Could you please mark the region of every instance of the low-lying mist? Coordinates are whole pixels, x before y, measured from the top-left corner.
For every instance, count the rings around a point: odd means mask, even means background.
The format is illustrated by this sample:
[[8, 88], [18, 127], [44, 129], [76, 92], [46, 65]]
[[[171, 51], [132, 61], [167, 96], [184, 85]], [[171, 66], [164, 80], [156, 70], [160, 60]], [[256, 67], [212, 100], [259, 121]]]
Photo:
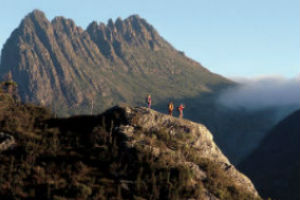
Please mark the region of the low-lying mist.
[[260, 110], [265, 108], [274, 107], [289, 107], [295, 109], [300, 108], [300, 77], [288, 79], [280, 76], [265, 76], [267, 77], [245, 78], [234, 78], [233, 80], [239, 83], [239, 85], [233, 88], [227, 90], [222, 93], [219, 98], [219, 102], [228, 107], [233, 109], [238, 108], [243, 108], [247, 110], [252, 111]]

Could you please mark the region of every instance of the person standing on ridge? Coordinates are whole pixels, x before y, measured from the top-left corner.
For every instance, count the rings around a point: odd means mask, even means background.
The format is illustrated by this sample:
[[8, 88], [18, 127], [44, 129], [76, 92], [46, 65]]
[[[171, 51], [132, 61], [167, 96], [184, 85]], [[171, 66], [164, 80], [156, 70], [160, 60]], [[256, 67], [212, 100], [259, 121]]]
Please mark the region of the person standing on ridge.
[[151, 101], [151, 95], [149, 94], [146, 99], [146, 101], [148, 108], [151, 108], [151, 103], [152, 99]]
[[183, 118], [183, 109], [186, 108], [182, 105], [184, 104], [180, 104], [180, 106], [178, 108], [179, 114], [179, 118]]
[[170, 101], [168, 105], [169, 115], [172, 116], [172, 111], [173, 113], [174, 106], [172, 101]]

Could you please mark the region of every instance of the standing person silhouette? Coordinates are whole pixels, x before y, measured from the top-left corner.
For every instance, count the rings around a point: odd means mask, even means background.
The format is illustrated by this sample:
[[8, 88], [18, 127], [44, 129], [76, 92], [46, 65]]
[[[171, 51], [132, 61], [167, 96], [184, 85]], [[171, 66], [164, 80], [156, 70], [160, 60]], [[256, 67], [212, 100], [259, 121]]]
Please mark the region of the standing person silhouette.
[[169, 115], [172, 116], [173, 111], [174, 107], [173, 103], [171, 100], [168, 105]]
[[149, 94], [146, 99], [147, 107], [150, 108], [151, 108], [151, 104], [152, 100], [151, 99], [151, 95]]
[[183, 109], [186, 108], [182, 105], [184, 104], [180, 104], [180, 106], [178, 108], [179, 114], [179, 118], [183, 118]]

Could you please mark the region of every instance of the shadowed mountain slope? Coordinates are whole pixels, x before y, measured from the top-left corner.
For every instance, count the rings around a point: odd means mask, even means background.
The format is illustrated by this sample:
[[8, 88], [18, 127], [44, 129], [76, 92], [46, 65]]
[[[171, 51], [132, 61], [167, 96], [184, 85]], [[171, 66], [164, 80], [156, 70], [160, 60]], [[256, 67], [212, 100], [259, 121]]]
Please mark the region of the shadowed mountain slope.
[[300, 109], [290, 115], [279, 123], [269, 132], [256, 150], [244, 161], [238, 167], [251, 178], [262, 196], [267, 197], [271, 197], [272, 199], [289, 200], [296, 200], [300, 199], [299, 193], [300, 183], [300, 130]]

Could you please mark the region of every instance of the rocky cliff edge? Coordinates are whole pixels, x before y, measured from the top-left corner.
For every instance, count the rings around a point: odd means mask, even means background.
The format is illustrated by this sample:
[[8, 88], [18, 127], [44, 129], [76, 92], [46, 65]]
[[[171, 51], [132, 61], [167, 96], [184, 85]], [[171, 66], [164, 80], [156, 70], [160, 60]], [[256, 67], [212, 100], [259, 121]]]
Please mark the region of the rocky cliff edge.
[[0, 119], [2, 135], [0, 142], [1, 151], [0, 156], [1, 167], [0, 174], [1, 186], [0, 199], [119, 199], [131, 199], [140, 200], [149, 199], [232, 200], [261, 200], [251, 181], [234, 167], [215, 144], [212, 135], [205, 126], [186, 120], [166, 115], [144, 107], [116, 106], [99, 115], [89, 116], [75, 116], [68, 118], [51, 118], [48, 112], [38, 107], [27, 105], [12, 105], [2, 108]]
[[[228, 179], [230, 179], [236, 187], [253, 195], [252, 198], [260, 198], [255, 188], [250, 179], [236, 169], [218, 147], [213, 140], [213, 136], [205, 126], [191, 121], [163, 114], [144, 107], [130, 107], [125, 105], [121, 105], [108, 110], [104, 115], [113, 113], [122, 116], [122, 123], [114, 127], [115, 133], [117, 135], [123, 139], [118, 140], [120, 145], [129, 149], [133, 148], [138, 149], [141, 151], [150, 151], [154, 159], [163, 159], [169, 166], [182, 166], [190, 168], [193, 174], [191, 182], [195, 185], [201, 182], [205, 182], [208, 176], [207, 172], [196, 162], [204, 159], [214, 163], [214, 165], [219, 167]], [[210, 199], [215, 194], [211, 194], [207, 189], [206, 194], [207, 199]], [[218, 199], [215, 195], [214, 199]]]

